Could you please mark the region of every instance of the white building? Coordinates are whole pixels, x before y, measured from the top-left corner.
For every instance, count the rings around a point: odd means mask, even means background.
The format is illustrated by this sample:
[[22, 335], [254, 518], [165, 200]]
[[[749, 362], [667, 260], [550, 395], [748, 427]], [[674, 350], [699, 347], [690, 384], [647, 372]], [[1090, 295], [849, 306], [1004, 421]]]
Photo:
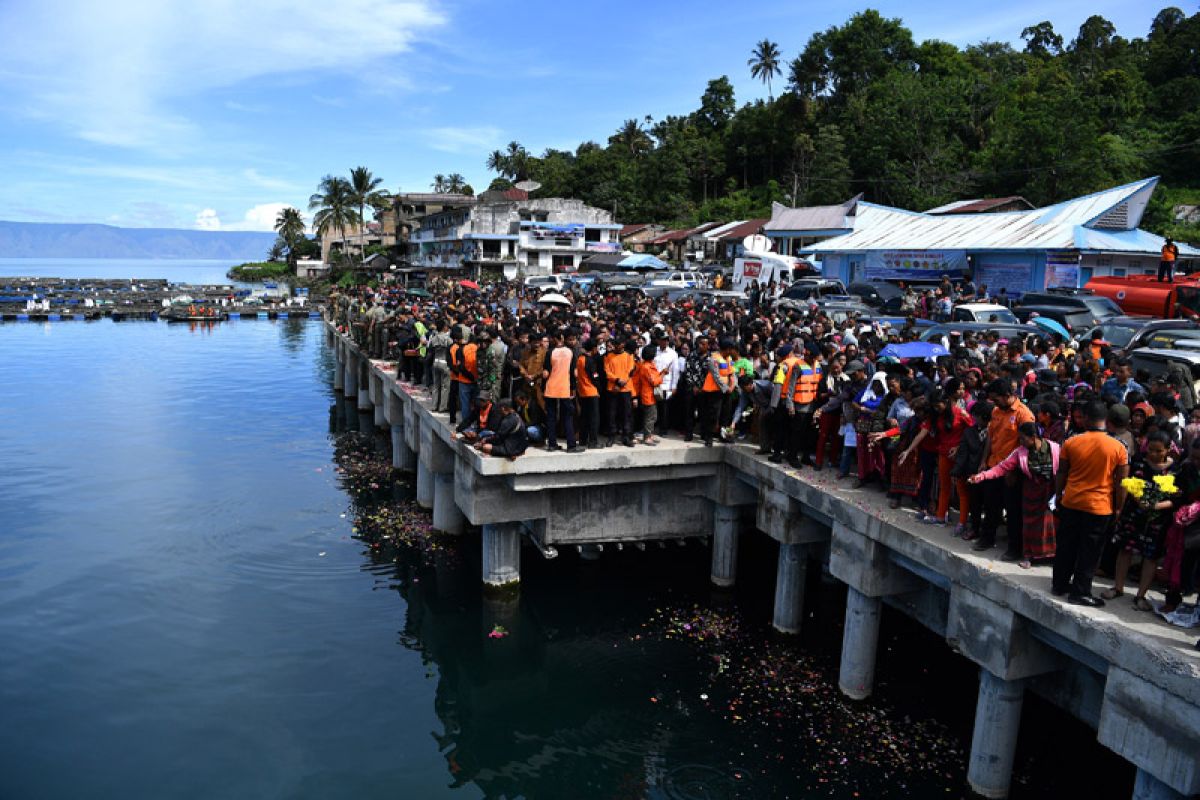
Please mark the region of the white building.
[[501, 269], [509, 278], [521, 270], [525, 275], [542, 275], [576, 270], [583, 259], [595, 253], [615, 253], [620, 251], [619, 234], [622, 226], [613, 222], [609, 211], [588, 206], [579, 200], [565, 198], [521, 199], [513, 193], [487, 192], [474, 204], [445, 210], [420, 218], [420, 227], [411, 234], [411, 261], [414, 266], [451, 269]]

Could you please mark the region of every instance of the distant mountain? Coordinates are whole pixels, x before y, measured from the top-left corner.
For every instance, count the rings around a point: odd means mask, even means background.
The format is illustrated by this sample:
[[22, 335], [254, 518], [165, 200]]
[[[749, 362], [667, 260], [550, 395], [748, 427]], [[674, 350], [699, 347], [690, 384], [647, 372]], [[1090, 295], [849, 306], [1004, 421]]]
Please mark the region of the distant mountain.
[[13, 222], [0, 221], [0, 257], [125, 258], [260, 260], [264, 260], [275, 238], [275, 233], [142, 228], [122, 228], [98, 224], [72, 224]]

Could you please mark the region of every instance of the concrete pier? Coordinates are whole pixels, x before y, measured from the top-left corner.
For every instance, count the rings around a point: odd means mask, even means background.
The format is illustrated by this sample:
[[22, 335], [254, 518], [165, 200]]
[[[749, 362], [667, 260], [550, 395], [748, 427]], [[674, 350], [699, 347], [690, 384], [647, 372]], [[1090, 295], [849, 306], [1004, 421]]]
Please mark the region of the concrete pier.
[[372, 411], [373, 407], [370, 396], [370, 381], [372, 373], [372, 366], [370, 360], [364, 357], [358, 360], [358, 371], [356, 383], [357, 389], [357, 405], [359, 410], [368, 412]]
[[520, 579], [520, 523], [497, 523], [484, 525], [482, 531], [482, 549], [483, 581], [488, 587], [501, 588], [517, 584]]
[[968, 769], [968, 782], [972, 790], [984, 798], [1007, 798], [1011, 781], [1012, 767], [1016, 748], [1025, 688], [1024, 680], [1004, 680], [981, 668], [980, 682]]
[[848, 589], [839, 677], [839, 688], [847, 696], [856, 700], [863, 700], [872, 693], [876, 662], [882, 601], [878, 598], [865, 595], [852, 587]]
[[348, 351], [344, 364], [344, 373], [343, 388], [345, 397], [356, 400], [358, 396], [358, 374], [359, 376], [358, 356], [352, 351]]
[[344, 390], [345, 370], [344, 358], [340, 342], [335, 341], [334, 349], [335, 361], [333, 372], [333, 386], [335, 393], [340, 393]]
[[420, 507], [430, 509], [434, 508], [434, 474], [422, 459], [418, 459], [417, 466], [416, 501]]
[[807, 563], [807, 546], [800, 544], [780, 544], [774, 602], [773, 627], [780, 632], [788, 634], [798, 634], [801, 630], [802, 625]]
[[434, 473], [434, 496], [432, 522], [434, 529], [448, 534], [463, 534], [466, 519], [455, 503], [454, 496], [454, 473]]
[[737, 508], [718, 504], [714, 509], [711, 582], [720, 587], [729, 587], [734, 585], [736, 579], [738, 550], [738, 541], [740, 530], [740, 516]]
[[[437, 526], [470, 534], [482, 527], [483, 581], [489, 587], [519, 582], [521, 543], [526, 535], [547, 559], [568, 548], [599, 554], [602, 548], [712, 537], [711, 579], [720, 588], [736, 581], [740, 536], [766, 535], [780, 544], [773, 624], [788, 633], [802, 628], [804, 559], [828, 559], [828, 574], [849, 588], [838, 686], [850, 698], [868, 697], [874, 687], [881, 610], [884, 605], [921, 623], [982, 669], [968, 779], [975, 790], [989, 797], [1003, 797], [1008, 790], [1024, 690], [1033, 692], [1095, 729], [1098, 741], [1138, 769], [1136, 798], [1184, 798], [1200, 792], [1200, 655], [1194, 650], [1195, 632], [1166, 625], [1122, 602], [1095, 609], [1071, 606], [1050, 594], [1048, 571], [1004, 563], [935, 527], [919, 525], [906, 511], [889, 509], [882, 495], [829, 479], [828, 473], [789, 470], [755, 456], [752, 446], [735, 444], [708, 448], [666, 438], [655, 448], [601, 449], [579, 454], [548, 453], [533, 448], [515, 461], [484, 456], [456, 438], [445, 414], [434, 413], [424, 388], [399, 385], [389, 364], [367, 362], [350, 339], [335, 337], [348, 405], [356, 407], [363, 387], [377, 423], [379, 405], [392, 433], [393, 465], [417, 471], [417, 502], [434, 509]], [[364, 431], [373, 418], [364, 412]]]

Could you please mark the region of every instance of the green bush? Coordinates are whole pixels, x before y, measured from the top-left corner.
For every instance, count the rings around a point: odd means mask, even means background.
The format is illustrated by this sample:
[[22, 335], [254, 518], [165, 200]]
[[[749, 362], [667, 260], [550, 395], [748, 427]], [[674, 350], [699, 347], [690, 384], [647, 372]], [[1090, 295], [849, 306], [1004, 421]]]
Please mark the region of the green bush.
[[227, 272], [227, 278], [241, 282], [254, 282], [291, 276], [287, 262], [249, 262], [234, 267]]

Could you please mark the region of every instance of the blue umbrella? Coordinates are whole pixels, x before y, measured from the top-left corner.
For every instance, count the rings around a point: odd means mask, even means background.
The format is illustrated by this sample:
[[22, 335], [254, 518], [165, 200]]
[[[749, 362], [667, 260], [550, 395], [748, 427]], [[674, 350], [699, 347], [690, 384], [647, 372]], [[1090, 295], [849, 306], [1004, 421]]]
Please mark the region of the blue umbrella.
[[618, 267], [637, 269], [643, 269], [664, 270], [669, 269], [669, 265], [651, 254], [640, 254], [628, 256], [618, 263]]
[[942, 345], [932, 342], [915, 341], [897, 344], [889, 344], [878, 352], [880, 356], [903, 359], [914, 358], [933, 358], [950, 355], [949, 351]]
[[1030, 322], [1050, 332], [1058, 334], [1066, 341], [1071, 339], [1071, 335], [1063, 325], [1055, 320], [1041, 316], [1031, 317]]

